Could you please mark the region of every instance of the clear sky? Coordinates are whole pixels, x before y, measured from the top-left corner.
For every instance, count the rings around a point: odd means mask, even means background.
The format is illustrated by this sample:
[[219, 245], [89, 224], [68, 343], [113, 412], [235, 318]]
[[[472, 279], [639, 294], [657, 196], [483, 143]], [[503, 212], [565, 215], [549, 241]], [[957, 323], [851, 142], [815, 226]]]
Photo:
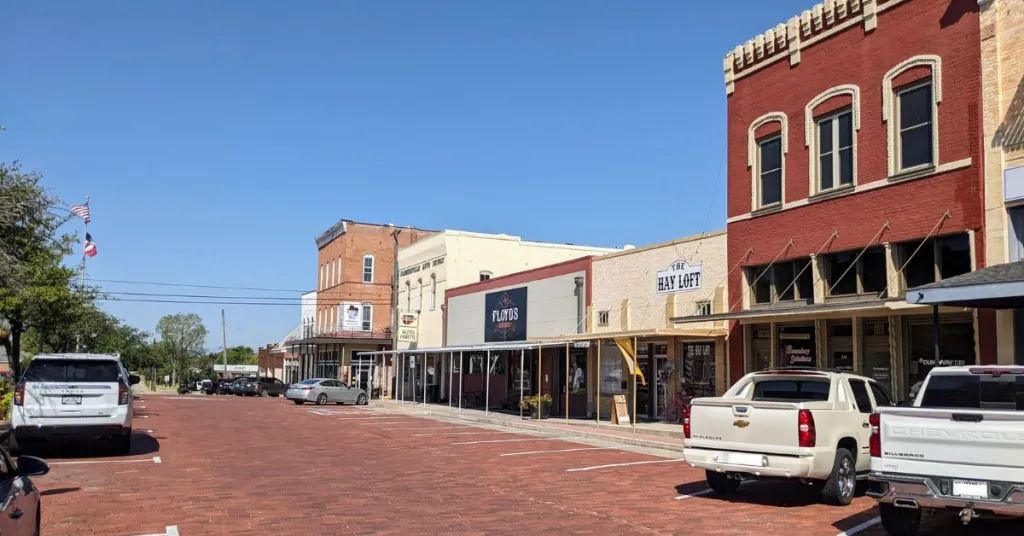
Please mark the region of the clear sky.
[[[513, 234], [529, 239], [603, 246], [641, 245], [725, 226], [725, 101], [722, 61], [727, 50], [812, 5], [811, 0], [704, 2], [673, 0], [634, 2], [581, 0], [292, 1], [222, 0], [143, 0], [7, 2], [0, 18], [0, 125], [0, 159], [43, 173], [47, 184], [69, 204], [92, 197], [92, 233], [100, 253], [87, 264], [90, 278], [295, 289], [313, 289], [317, 273], [314, 237], [340, 219]], [[277, 341], [299, 322], [298, 293], [274, 293], [295, 298], [296, 306], [227, 306], [229, 344], [260, 345]], [[104, 303], [106, 310], [149, 332], [164, 313], [197, 312], [207, 321], [210, 349], [220, 345], [220, 305]], [[239, 291], [165, 288], [103, 283], [105, 290], [240, 295]]]

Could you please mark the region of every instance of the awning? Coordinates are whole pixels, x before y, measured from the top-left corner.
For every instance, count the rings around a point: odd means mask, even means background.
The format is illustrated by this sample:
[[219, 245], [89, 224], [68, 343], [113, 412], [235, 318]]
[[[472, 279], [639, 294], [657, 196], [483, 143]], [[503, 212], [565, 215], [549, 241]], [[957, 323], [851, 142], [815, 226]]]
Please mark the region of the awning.
[[384, 355], [407, 354], [440, 353], [475, 351], [495, 351], [529, 349], [541, 347], [564, 346], [572, 342], [567, 340], [549, 341], [528, 341], [504, 343], [491, 343], [485, 344], [441, 347], [375, 351], [358, 352], [357, 355]]
[[920, 305], [941, 305], [996, 309], [1013, 309], [1024, 308], [1024, 261], [992, 266], [908, 290], [906, 297], [906, 303]]
[[594, 332], [566, 335], [556, 338], [564, 343], [565, 342], [608, 340], [623, 338], [679, 337], [704, 339], [728, 335], [728, 330], [723, 328], [699, 329], [676, 329], [654, 328], [656, 329]]
[[750, 323], [766, 321], [773, 319], [791, 320], [803, 317], [838, 317], [854, 314], [858, 316], [864, 316], [872, 314], [884, 315], [897, 314], [905, 314], [926, 311], [922, 307], [899, 300], [871, 300], [869, 301], [829, 303], [794, 306], [789, 305], [782, 307], [757, 307], [740, 311], [700, 316], [673, 317], [669, 320], [676, 324], [696, 323], [729, 320], [738, 320], [742, 323]]

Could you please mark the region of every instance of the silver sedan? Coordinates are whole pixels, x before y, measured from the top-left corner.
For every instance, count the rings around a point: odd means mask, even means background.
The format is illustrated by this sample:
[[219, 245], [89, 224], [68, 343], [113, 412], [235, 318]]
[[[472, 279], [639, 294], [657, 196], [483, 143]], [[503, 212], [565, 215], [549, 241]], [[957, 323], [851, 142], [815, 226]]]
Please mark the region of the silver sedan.
[[289, 386], [284, 396], [298, 405], [311, 402], [321, 405], [332, 403], [340, 404], [349, 403], [361, 405], [367, 404], [368, 398], [365, 390], [354, 386], [350, 386], [336, 379], [313, 378]]

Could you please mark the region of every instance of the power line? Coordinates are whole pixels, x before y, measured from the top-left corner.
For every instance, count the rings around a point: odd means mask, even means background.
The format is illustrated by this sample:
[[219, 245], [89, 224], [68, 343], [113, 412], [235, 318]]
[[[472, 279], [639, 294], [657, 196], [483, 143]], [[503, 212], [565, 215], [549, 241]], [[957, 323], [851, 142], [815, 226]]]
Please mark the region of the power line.
[[162, 286], [181, 287], [204, 288], [218, 289], [237, 290], [263, 291], [274, 292], [289, 292], [304, 293], [312, 291], [308, 289], [301, 290], [293, 289], [271, 288], [247, 287], [194, 284], [171, 283], [165, 282], [116, 280], [89, 278], [86, 278], [87, 281], [113, 283]]
[[[303, 305], [299, 302], [244, 302], [222, 301], [175, 300], [144, 298], [126, 298], [104, 297], [97, 297], [96, 300], [118, 302], [151, 303], [170, 303], [183, 304], [206, 305], [243, 305], [266, 306], [284, 306], [293, 307]], [[385, 304], [390, 304], [390, 301], [384, 300], [353, 300], [358, 303], [367, 303], [376, 305]]]

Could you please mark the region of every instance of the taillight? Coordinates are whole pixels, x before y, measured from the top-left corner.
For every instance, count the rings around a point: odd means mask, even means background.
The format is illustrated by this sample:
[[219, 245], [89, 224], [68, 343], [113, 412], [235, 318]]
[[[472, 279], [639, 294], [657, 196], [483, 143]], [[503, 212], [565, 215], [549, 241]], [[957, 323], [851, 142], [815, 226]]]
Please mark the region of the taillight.
[[881, 416], [877, 413], [872, 413], [869, 418], [869, 422], [871, 429], [871, 434], [869, 443], [870, 447], [870, 457], [881, 457], [881, 443], [880, 424]]
[[23, 382], [19, 382], [16, 386], [15, 391], [13, 402], [15, 406], [22, 406], [24, 399], [24, 393], [25, 387]]
[[314, 388], [311, 386], [304, 386], [300, 388], [301, 390], [308, 391], [312, 390]]
[[118, 405], [128, 405], [128, 398], [130, 395], [128, 387], [123, 383], [119, 382], [118, 401], [119, 399]]
[[684, 409], [683, 417], [683, 421], [684, 439], [691, 439], [691, 412], [692, 406], [688, 404]]
[[816, 447], [816, 430], [813, 416], [810, 410], [803, 409], [798, 412], [798, 438], [800, 447]]

